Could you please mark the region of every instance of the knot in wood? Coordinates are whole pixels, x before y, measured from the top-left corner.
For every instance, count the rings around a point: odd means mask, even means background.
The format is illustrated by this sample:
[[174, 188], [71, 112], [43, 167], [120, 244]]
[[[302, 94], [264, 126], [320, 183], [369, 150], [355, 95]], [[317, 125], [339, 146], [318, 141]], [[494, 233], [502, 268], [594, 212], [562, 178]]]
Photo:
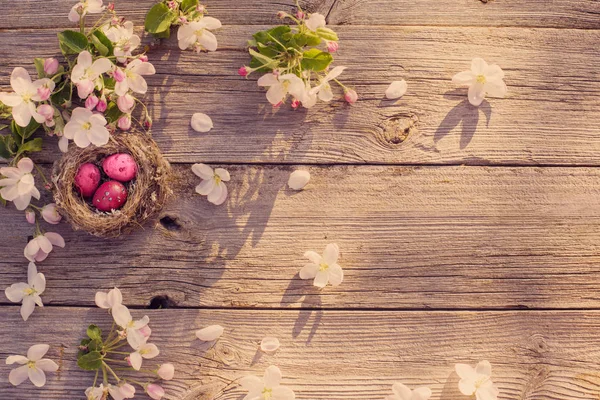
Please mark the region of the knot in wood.
[[387, 147], [395, 148], [401, 144], [412, 134], [417, 133], [417, 129], [416, 125], [419, 119], [414, 115], [408, 116], [396, 116], [386, 119], [381, 125], [381, 132], [377, 136], [377, 140]]

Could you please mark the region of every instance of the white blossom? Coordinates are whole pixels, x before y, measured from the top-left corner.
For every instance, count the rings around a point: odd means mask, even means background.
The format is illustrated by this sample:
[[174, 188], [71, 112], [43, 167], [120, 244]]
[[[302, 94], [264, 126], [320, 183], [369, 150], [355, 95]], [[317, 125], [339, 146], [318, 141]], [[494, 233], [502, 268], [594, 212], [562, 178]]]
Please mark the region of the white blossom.
[[109, 59], [101, 57], [94, 61], [90, 52], [86, 50], [78, 54], [77, 63], [73, 68], [71, 75], [72, 82], [77, 86], [78, 92], [78, 96], [82, 99], [86, 99], [91, 94], [98, 83], [101, 75], [112, 69], [113, 65]]
[[40, 295], [44, 292], [46, 285], [45, 275], [37, 272], [36, 265], [31, 261], [28, 266], [28, 276], [27, 283], [21, 282], [12, 285], [5, 290], [6, 297], [12, 302], [16, 303], [21, 302], [22, 304], [20, 312], [24, 321], [26, 321], [33, 312], [36, 304], [40, 307], [43, 307], [43, 303]]
[[295, 400], [295, 393], [287, 387], [280, 384], [282, 378], [282, 374], [279, 368], [275, 366], [269, 366], [266, 370], [262, 378], [255, 376], [247, 376], [241, 379], [240, 383], [243, 389], [249, 392], [242, 400]]
[[64, 126], [64, 136], [68, 139], [73, 140], [78, 147], [83, 148], [87, 147], [91, 144], [100, 147], [108, 143], [110, 137], [110, 133], [106, 127], [108, 121], [100, 114], [95, 114], [91, 111], [82, 107], [78, 107], [73, 112], [70, 121]]
[[83, 0], [73, 6], [68, 15], [69, 21], [76, 23], [80, 21], [80, 18], [88, 14], [94, 14], [101, 13], [104, 9], [102, 0]]
[[478, 363], [474, 369], [472, 366], [465, 364], [456, 364], [455, 367], [456, 372], [461, 379], [460, 380], [458, 386], [462, 394], [469, 396], [475, 396], [476, 400], [496, 400], [499, 393], [498, 389], [493, 383], [491, 379], [492, 369], [491, 364], [485, 360]]
[[173, 364], [169, 363], [165, 363], [165, 364], [160, 365], [157, 371], [157, 375], [162, 379], [165, 380], [169, 380], [173, 379], [175, 370]]
[[148, 88], [147, 83], [143, 76], [154, 75], [156, 72], [155, 67], [149, 62], [145, 62], [139, 59], [131, 61], [122, 71], [122, 78], [119, 77], [119, 73], [114, 75], [116, 80], [115, 89], [115, 93], [120, 96], [125, 95], [130, 90], [136, 93], [145, 94]]
[[21, 211], [26, 209], [29, 205], [32, 197], [40, 200], [40, 192], [35, 186], [35, 180], [31, 172], [34, 167], [34, 163], [30, 158], [24, 157], [18, 162], [16, 167], [4, 167], [0, 168], [0, 175], [6, 177], [0, 180], [0, 196], [7, 201], [12, 201], [17, 209]]
[[136, 347], [134, 352], [130, 353], [129, 360], [132, 366], [135, 370], [139, 371], [142, 365], [143, 359], [150, 359], [154, 358], [159, 355], [159, 350], [155, 344], [149, 343], [142, 343], [137, 347]]
[[128, 308], [121, 304], [115, 304], [112, 309], [112, 313], [114, 320], [125, 332], [129, 344], [133, 349], [137, 349], [141, 344], [145, 343], [147, 339], [140, 330], [149, 324], [149, 316], [144, 316], [141, 320], [134, 321]]
[[12, 116], [16, 124], [22, 127], [26, 127], [30, 122], [32, 117], [40, 124], [45, 122], [46, 118], [42, 115], [38, 113], [35, 102], [43, 99], [39, 89], [47, 88], [51, 92], [54, 90], [55, 84], [51, 79], [45, 78], [32, 82], [29, 74], [23, 67], [17, 67], [13, 69], [10, 80], [10, 84], [14, 92], [12, 93], [0, 93], [0, 102], [12, 108]]
[[89, 387], [85, 390], [86, 400], [106, 400], [108, 393], [108, 387], [104, 387], [103, 383], [100, 383], [99, 387]]
[[470, 103], [474, 106], [479, 106], [483, 101], [486, 95], [503, 98], [507, 92], [507, 87], [503, 80], [505, 74], [497, 64], [488, 65], [482, 58], [474, 58], [471, 64], [471, 70], [458, 73], [452, 79], [453, 83], [463, 86], [468, 86], [468, 98]]
[[305, 84], [298, 76], [291, 74], [278, 75], [273, 73], [267, 73], [258, 79], [257, 85], [269, 88], [266, 94], [267, 99], [272, 105], [277, 106], [283, 102], [289, 93], [295, 98], [301, 101], [305, 98]]
[[112, 308], [118, 305], [122, 304], [123, 299], [121, 291], [116, 287], [112, 289], [107, 293], [103, 292], [97, 292], [95, 296], [95, 303], [99, 308], [112, 310]]
[[218, 168], [214, 169], [205, 164], [195, 164], [191, 167], [194, 174], [201, 178], [202, 182], [196, 186], [196, 192], [201, 195], [207, 196], [208, 201], [216, 205], [220, 205], [226, 200], [228, 193], [227, 186], [222, 182], [228, 182], [230, 179], [230, 175], [228, 171], [222, 168]]
[[326, 21], [325, 16], [319, 13], [312, 13], [309, 17], [305, 22], [306, 27], [312, 31], [317, 31], [318, 28], [325, 27], [326, 25]]
[[310, 175], [309, 171], [303, 170], [297, 170], [291, 173], [288, 181], [288, 185], [291, 189], [296, 190], [302, 190], [308, 183], [310, 179]]
[[321, 79], [319, 84], [310, 90], [310, 95], [314, 95], [317, 94], [319, 99], [325, 102], [328, 102], [332, 100], [334, 95], [333, 94], [331, 86], [329, 82], [337, 78], [347, 67], [341, 66], [337, 66], [330, 71], [325, 77]]
[[224, 330], [223, 326], [217, 325], [212, 325], [196, 331], [197, 338], [203, 341], [208, 342], [216, 340], [223, 334]]
[[401, 81], [396, 81], [392, 82], [388, 88], [386, 89], [385, 94], [387, 99], [396, 99], [401, 97], [406, 93], [407, 89], [407, 82], [404, 80], [399, 80]]
[[221, 23], [218, 19], [211, 17], [203, 17], [202, 19], [184, 24], [178, 30], [177, 36], [179, 47], [182, 51], [194, 46], [199, 50], [216, 51], [217, 47], [217, 40], [214, 34], [209, 31], [221, 28]]
[[191, 120], [191, 126], [195, 131], [204, 133], [210, 131], [213, 127], [213, 123], [211, 119], [207, 114], [201, 113], [194, 113]]
[[123, 384], [115, 385], [108, 384], [107, 389], [108, 392], [111, 396], [113, 400], [122, 400], [127, 399], [134, 398], [135, 392], [135, 388], [132, 384], [124, 383]]
[[38, 344], [30, 347], [26, 356], [15, 355], [9, 356], [6, 360], [6, 364], [10, 365], [15, 363], [23, 365], [12, 370], [9, 375], [9, 381], [12, 385], [16, 386], [24, 382], [27, 378], [37, 387], [41, 387], [45, 385], [46, 381], [46, 377], [45, 372], [54, 372], [58, 370], [58, 366], [53, 360], [41, 358], [49, 351], [49, 345], [45, 344]]
[[386, 397], [386, 400], [428, 400], [432, 394], [431, 390], [427, 387], [420, 387], [412, 390], [405, 385], [401, 383], [394, 383], [392, 387], [393, 395]]
[[37, 235], [30, 241], [29, 241], [24, 250], [24, 255], [30, 262], [40, 262], [46, 259], [49, 253], [53, 250], [53, 246], [57, 246], [63, 248], [65, 247], [65, 242], [60, 234], [52, 232], [46, 232], [46, 233]]
[[132, 21], [127, 21], [120, 25], [108, 25], [104, 27], [104, 31], [108, 39], [114, 43], [114, 54], [116, 57], [117, 61], [123, 63], [127, 61], [127, 58], [132, 56], [132, 52], [140, 45], [141, 41], [140, 37], [134, 33], [134, 26]]
[[300, 270], [300, 279], [314, 279], [314, 286], [321, 288], [325, 287], [329, 283], [333, 286], [337, 286], [342, 283], [344, 275], [341, 266], [337, 264], [339, 256], [339, 247], [335, 244], [328, 244], [322, 256], [313, 251], [308, 251], [303, 255], [311, 261]]

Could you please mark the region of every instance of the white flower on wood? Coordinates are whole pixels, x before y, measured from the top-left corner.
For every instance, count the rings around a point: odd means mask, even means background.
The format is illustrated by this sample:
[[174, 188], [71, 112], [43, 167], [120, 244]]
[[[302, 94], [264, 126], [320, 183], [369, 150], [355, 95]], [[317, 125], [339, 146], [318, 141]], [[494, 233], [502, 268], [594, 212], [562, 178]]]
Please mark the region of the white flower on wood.
[[5, 290], [6, 297], [12, 302], [22, 302], [20, 313], [25, 322], [33, 312], [36, 304], [40, 307], [43, 307], [43, 303], [40, 295], [44, 292], [46, 285], [45, 275], [37, 272], [36, 265], [31, 261], [28, 266], [28, 282], [26, 283], [22, 282], [13, 284]]
[[282, 378], [282, 374], [279, 368], [275, 366], [269, 366], [266, 370], [262, 378], [255, 376], [247, 376], [241, 379], [240, 383], [243, 389], [249, 392], [242, 400], [295, 400], [295, 393], [287, 387], [280, 384]]
[[202, 182], [196, 186], [196, 192], [201, 195], [207, 196], [208, 201], [216, 205], [220, 205], [225, 202], [228, 192], [226, 185], [224, 183], [230, 181], [230, 175], [228, 171], [222, 168], [218, 168], [214, 169], [205, 164], [195, 164], [191, 167], [194, 174], [201, 178]]
[[456, 364], [455, 367], [456, 372], [461, 379], [460, 380], [458, 386], [462, 394], [469, 396], [475, 396], [476, 400], [496, 400], [499, 393], [498, 389], [493, 383], [491, 379], [492, 369], [491, 364], [485, 360], [478, 363], [474, 369], [472, 366], [465, 364]]
[[342, 283], [344, 275], [341, 266], [337, 264], [339, 256], [339, 248], [337, 244], [328, 244], [322, 256], [313, 251], [308, 251], [303, 255], [311, 261], [300, 270], [300, 279], [314, 279], [313, 285], [320, 288], [324, 287], [329, 283], [333, 286], [337, 286]]
[[31, 172], [34, 167], [33, 161], [26, 157], [19, 160], [16, 167], [4, 167], [0, 168], [0, 176], [5, 177], [0, 180], [0, 196], [5, 200], [12, 201], [17, 209], [21, 211], [26, 209], [29, 205], [32, 197], [40, 200], [40, 192], [35, 186], [35, 180]]
[[488, 65], [482, 58], [474, 58], [471, 64], [471, 70], [461, 72], [455, 75], [452, 79], [453, 83], [463, 86], [468, 86], [468, 100], [474, 106], [479, 106], [483, 101], [486, 95], [502, 98], [507, 94], [507, 87], [503, 80], [505, 74], [497, 64]]
[[394, 383], [392, 387], [393, 395], [386, 397], [386, 400], [428, 400], [432, 394], [431, 390], [427, 387], [420, 387], [413, 390], [401, 383]]
[[15, 355], [7, 357], [6, 362], [7, 366], [16, 363], [22, 365], [11, 371], [9, 375], [9, 381], [12, 385], [16, 386], [24, 382], [27, 378], [37, 387], [41, 387], [45, 385], [46, 381], [46, 377], [45, 372], [54, 372], [58, 370], [58, 366], [53, 360], [41, 358], [46, 354], [49, 349], [49, 345], [45, 344], [38, 344], [30, 347], [26, 356]]

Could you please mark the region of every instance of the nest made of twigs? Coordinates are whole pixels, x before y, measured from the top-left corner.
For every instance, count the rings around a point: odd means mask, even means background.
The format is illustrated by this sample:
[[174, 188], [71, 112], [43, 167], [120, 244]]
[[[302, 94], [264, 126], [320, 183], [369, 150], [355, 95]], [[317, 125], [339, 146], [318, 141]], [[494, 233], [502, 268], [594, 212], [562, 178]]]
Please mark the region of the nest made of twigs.
[[[75, 230], [82, 230], [99, 237], [116, 237], [129, 232], [157, 214], [173, 191], [168, 187], [171, 176], [171, 166], [162, 155], [155, 141], [146, 133], [134, 131], [132, 132], [112, 135], [109, 143], [101, 147], [90, 146], [86, 148], [71, 147], [67, 153], [54, 164], [52, 179], [54, 186], [54, 199], [62, 215], [67, 218]], [[131, 182], [127, 183], [128, 197], [122, 208], [108, 212], [101, 212], [97, 210], [82, 197], [74, 185], [74, 180], [80, 166], [85, 163], [93, 163], [102, 170], [101, 165], [104, 158], [116, 153], [129, 153], [137, 163], [137, 175]]]

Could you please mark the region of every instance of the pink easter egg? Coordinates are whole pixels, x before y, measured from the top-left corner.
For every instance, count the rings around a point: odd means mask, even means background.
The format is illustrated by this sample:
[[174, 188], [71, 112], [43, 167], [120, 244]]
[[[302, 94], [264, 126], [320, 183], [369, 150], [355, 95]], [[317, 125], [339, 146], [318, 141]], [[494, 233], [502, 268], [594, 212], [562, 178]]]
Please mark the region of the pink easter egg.
[[93, 204], [99, 211], [105, 211], [118, 210], [124, 205], [127, 199], [127, 190], [123, 184], [117, 181], [109, 181], [102, 184], [96, 191], [93, 198]]
[[85, 163], [80, 166], [77, 173], [75, 177], [75, 185], [83, 197], [91, 197], [95, 192], [99, 184], [101, 177], [100, 171], [98, 167], [91, 163]]

